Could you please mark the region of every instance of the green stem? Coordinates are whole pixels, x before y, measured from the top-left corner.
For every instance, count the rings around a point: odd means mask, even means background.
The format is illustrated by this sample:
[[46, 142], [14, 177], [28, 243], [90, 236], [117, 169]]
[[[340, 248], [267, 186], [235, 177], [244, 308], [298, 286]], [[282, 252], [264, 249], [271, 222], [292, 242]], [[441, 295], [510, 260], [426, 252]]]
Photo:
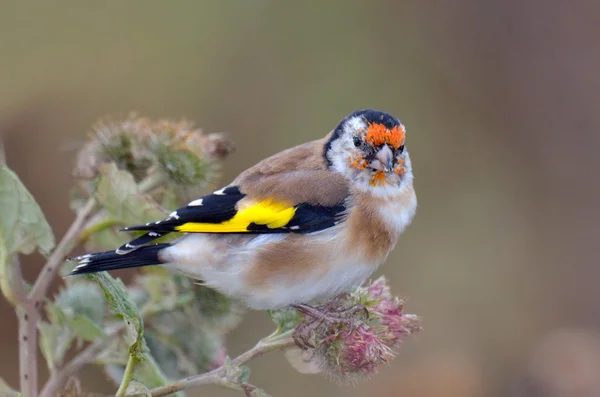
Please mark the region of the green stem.
[[118, 224], [121, 223], [117, 220], [112, 218], [108, 218], [95, 223], [84, 229], [79, 238], [80, 242], [85, 242], [94, 234], [98, 232]]
[[128, 360], [122, 380], [118, 390], [117, 391], [115, 397], [121, 397], [125, 396], [126, 390], [132, 379], [134, 365], [136, 361], [133, 354], [130, 354]]

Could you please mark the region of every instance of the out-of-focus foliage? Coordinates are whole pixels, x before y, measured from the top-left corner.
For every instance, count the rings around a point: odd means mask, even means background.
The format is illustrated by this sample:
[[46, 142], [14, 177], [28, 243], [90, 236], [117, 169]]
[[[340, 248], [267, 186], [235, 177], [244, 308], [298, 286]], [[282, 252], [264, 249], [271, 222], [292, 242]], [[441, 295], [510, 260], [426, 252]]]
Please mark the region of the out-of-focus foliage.
[[[165, 384], [169, 380], [200, 373], [224, 365], [226, 353], [223, 337], [240, 322], [242, 307], [216, 291], [195, 284], [189, 279], [162, 268], [147, 268], [136, 274], [129, 289], [121, 281], [104, 272], [90, 275], [86, 277], [67, 277], [66, 285], [46, 307], [48, 319], [40, 324], [42, 350], [52, 372], [59, 367], [73, 342], [98, 341], [124, 327], [124, 338], [110, 338], [96, 361], [116, 383], [120, 382], [130, 355], [136, 361], [133, 372], [134, 383], [129, 389], [141, 390]], [[219, 173], [221, 160], [231, 151], [232, 146], [222, 134], [204, 134], [189, 122], [153, 121], [132, 116], [124, 120], [99, 123], [90, 136], [90, 140], [80, 151], [75, 174], [79, 181], [71, 196], [73, 209], [81, 208], [83, 201], [94, 199], [99, 208], [85, 226], [83, 238], [88, 249], [110, 250], [132, 236], [117, 230], [124, 225], [144, 223], [164, 216], [160, 203], [171, 208], [183, 205], [190, 192], [199, 195], [215, 181]], [[68, 261], [62, 271], [66, 274], [73, 266]], [[114, 322], [115, 314], [123, 322]]]
[[[15, 289], [22, 284], [20, 273], [12, 262], [12, 256], [19, 253], [30, 254], [36, 250], [45, 255], [54, 247], [54, 235], [44, 215], [36, 201], [14, 172], [5, 165], [0, 163], [0, 287], [7, 300], [14, 304], [16, 303]], [[0, 150], [4, 149], [1, 145]], [[4, 154], [0, 153], [1, 158]]]
[[43, 213], [35, 200], [13, 171], [6, 166], [0, 164], [0, 234], [6, 257], [16, 253], [31, 254], [35, 249], [39, 249], [41, 253], [46, 254], [54, 247], [54, 235]]

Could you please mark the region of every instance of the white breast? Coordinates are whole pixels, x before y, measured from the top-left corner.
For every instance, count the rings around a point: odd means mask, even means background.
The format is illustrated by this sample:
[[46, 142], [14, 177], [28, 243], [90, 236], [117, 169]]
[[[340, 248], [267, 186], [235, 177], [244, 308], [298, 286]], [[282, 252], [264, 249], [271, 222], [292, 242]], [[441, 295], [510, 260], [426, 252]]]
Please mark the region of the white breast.
[[379, 209], [380, 214], [390, 227], [396, 230], [398, 234], [401, 234], [411, 223], [416, 213], [417, 205], [417, 198], [411, 185], [410, 191], [408, 191], [403, 199], [399, 200], [391, 200], [384, 205], [382, 205]]

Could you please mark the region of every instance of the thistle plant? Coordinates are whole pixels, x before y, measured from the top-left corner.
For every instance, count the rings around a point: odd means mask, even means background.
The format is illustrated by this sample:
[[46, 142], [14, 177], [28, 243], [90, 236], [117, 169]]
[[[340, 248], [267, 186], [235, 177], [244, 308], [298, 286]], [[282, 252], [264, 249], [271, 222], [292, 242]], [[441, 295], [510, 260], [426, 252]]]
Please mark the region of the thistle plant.
[[[14, 390], [0, 379], [0, 394], [31, 396], [82, 395], [87, 388], [77, 380], [78, 372], [87, 365], [100, 366], [115, 384], [115, 395], [183, 395], [186, 389], [207, 384], [214, 384], [239, 390], [249, 396], [267, 396], [264, 391], [250, 383], [250, 370], [244, 365], [254, 358], [272, 350], [284, 350], [292, 365], [302, 372], [319, 372], [336, 379], [354, 382], [373, 373], [394, 356], [393, 352], [405, 337], [420, 330], [419, 319], [403, 312], [403, 301], [393, 296], [385, 279], [380, 278], [326, 303], [330, 309], [348, 312], [348, 322], [332, 323], [304, 316], [291, 309], [268, 312], [277, 327], [274, 333], [258, 342], [253, 348], [235, 358], [228, 358], [224, 337], [237, 326], [245, 310], [243, 305], [178, 273], [159, 267], [145, 267], [136, 271], [129, 285], [105, 272], [79, 277], [65, 277], [74, 265], [66, 259], [79, 244], [89, 251], [109, 250], [126, 242], [130, 236], [118, 231], [124, 226], [152, 221], [216, 187], [224, 160], [233, 152], [233, 145], [224, 134], [203, 132], [188, 121], [154, 120], [131, 115], [123, 120], [103, 119], [93, 126], [85, 143], [78, 152], [74, 169], [75, 184], [70, 194], [71, 208], [77, 213], [73, 223], [58, 244], [39, 206], [15, 173], [7, 167], [0, 141], [0, 286], [5, 297], [15, 308], [19, 326], [19, 391]], [[37, 251], [46, 258], [46, 263], [32, 286], [21, 277], [19, 257]], [[42, 351], [50, 376], [43, 386], [38, 383], [37, 349]], [[62, 284], [55, 296], [48, 296], [49, 286], [61, 275]]]

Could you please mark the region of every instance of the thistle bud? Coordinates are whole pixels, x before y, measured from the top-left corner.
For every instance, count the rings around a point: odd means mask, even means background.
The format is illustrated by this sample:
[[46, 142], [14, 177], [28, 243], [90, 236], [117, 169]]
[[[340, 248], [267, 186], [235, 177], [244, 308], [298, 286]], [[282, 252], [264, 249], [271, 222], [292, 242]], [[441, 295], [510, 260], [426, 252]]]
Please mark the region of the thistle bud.
[[[295, 331], [295, 340], [311, 341], [300, 346], [304, 350], [301, 356], [307, 366], [318, 365], [320, 372], [339, 380], [354, 382], [363, 377], [367, 377], [377, 372], [378, 368], [387, 363], [394, 357], [393, 349], [399, 347], [403, 339], [421, 330], [420, 320], [417, 316], [404, 313], [404, 302], [397, 297], [392, 296], [386, 279], [382, 277], [366, 285], [359, 287], [353, 292], [339, 296], [326, 305], [329, 314], [350, 313], [347, 321], [335, 322], [319, 320], [306, 315]], [[297, 354], [293, 365], [302, 371], [298, 366]], [[357, 308], [362, 310], [351, 310]]]

